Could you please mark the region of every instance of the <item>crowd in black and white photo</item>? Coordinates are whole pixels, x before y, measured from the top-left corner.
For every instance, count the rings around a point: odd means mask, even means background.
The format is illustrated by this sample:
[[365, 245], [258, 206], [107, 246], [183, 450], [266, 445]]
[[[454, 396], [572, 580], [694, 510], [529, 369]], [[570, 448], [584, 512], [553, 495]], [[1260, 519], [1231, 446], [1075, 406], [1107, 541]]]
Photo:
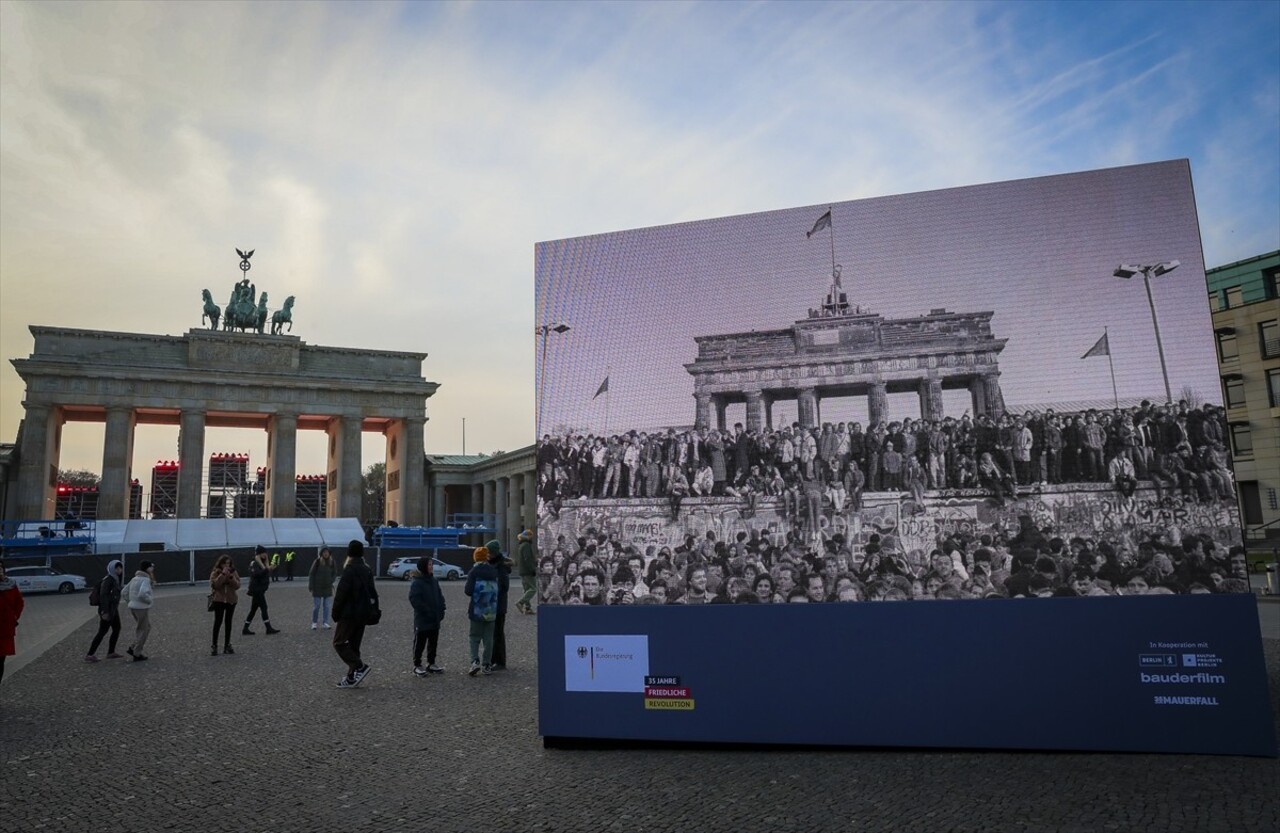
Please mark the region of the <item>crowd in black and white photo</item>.
[[683, 498], [703, 496], [740, 497], [749, 515], [758, 496], [781, 497], [788, 517], [816, 517], [822, 506], [835, 513], [859, 509], [866, 492], [898, 492], [914, 496], [920, 506], [926, 490], [979, 489], [999, 504], [1035, 486], [1084, 482], [1106, 482], [1130, 497], [1140, 481], [1149, 481], [1161, 497], [1175, 495], [1194, 502], [1234, 499], [1224, 408], [1208, 404], [1195, 409], [1184, 400], [1175, 405], [1142, 404], [1133, 408], [1062, 413], [1051, 410], [987, 416], [878, 422], [864, 431], [859, 422], [826, 423], [819, 428], [802, 428], [798, 423], [775, 430], [751, 431], [738, 424], [731, 430], [697, 429], [648, 433], [634, 430], [610, 435], [544, 435], [537, 456], [539, 497], [545, 510], [555, 515], [566, 498], [667, 498], [677, 518]]

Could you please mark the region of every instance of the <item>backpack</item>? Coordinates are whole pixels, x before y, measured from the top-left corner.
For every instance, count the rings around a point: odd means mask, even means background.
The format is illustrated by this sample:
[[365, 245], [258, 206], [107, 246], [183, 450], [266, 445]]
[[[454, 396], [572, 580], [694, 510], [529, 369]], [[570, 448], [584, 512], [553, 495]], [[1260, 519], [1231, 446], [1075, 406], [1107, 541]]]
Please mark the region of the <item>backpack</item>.
[[498, 582], [493, 579], [481, 579], [474, 582], [471, 606], [473, 619], [487, 622], [496, 621], [498, 611], [499, 589]]
[[98, 584], [93, 586], [89, 591], [88, 600], [90, 606], [95, 607], [99, 607], [101, 602], [101, 582]]

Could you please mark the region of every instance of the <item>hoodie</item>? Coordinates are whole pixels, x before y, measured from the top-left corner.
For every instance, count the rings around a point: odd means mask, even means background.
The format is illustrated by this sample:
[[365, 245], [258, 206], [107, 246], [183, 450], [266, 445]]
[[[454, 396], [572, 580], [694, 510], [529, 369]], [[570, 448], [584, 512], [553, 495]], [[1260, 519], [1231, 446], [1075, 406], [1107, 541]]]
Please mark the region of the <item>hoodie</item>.
[[98, 609], [100, 616], [112, 617], [118, 615], [118, 607], [121, 600], [122, 588], [121, 583], [115, 572], [117, 567], [121, 567], [123, 573], [123, 563], [119, 560], [112, 560], [107, 566], [106, 576], [99, 583], [99, 602]]

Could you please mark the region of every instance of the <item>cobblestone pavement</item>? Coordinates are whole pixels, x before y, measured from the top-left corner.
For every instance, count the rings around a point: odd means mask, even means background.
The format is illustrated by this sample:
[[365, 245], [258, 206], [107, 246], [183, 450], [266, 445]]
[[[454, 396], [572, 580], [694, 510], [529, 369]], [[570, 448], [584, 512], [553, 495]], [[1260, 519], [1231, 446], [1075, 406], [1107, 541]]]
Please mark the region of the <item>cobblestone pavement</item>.
[[[343, 669], [329, 645], [331, 631], [310, 632], [306, 584], [274, 584], [268, 598], [280, 636], [235, 636], [236, 655], [208, 657], [210, 616], [199, 593], [162, 596], [154, 608], [149, 663], [81, 662], [94, 625], [86, 623], [6, 682], [0, 692], [0, 831], [89, 833], [166, 831], [592, 831], [1161, 831], [1273, 831], [1280, 828], [1280, 764], [1276, 760], [1202, 756], [909, 751], [609, 750], [544, 750], [536, 733], [535, 617], [514, 615], [507, 622], [511, 670], [485, 678], [465, 675], [466, 631], [461, 584], [444, 585], [449, 607], [439, 651], [448, 673], [422, 680], [410, 674], [410, 613], [403, 584], [381, 582], [384, 622], [366, 633], [365, 654], [374, 671], [359, 689], [333, 688]], [[1280, 640], [1265, 641], [1273, 708], [1280, 715]]]

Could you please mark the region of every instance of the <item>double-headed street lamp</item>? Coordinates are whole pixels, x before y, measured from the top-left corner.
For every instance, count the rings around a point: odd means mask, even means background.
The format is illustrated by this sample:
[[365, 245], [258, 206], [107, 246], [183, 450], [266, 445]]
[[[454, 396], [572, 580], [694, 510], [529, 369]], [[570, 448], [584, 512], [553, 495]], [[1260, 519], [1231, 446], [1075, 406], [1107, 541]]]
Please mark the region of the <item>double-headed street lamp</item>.
[[547, 346], [548, 337], [551, 332], [562, 334], [572, 329], [569, 325], [559, 322], [551, 322], [538, 326], [535, 330], [535, 335], [540, 335], [542, 339], [541, 356], [538, 378], [538, 384], [539, 400], [537, 418], [538, 424], [537, 428], [540, 439], [542, 428], [541, 422], [543, 414], [543, 407], [545, 396], [545, 381]]
[[1113, 276], [1126, 279], [1130, 279], [1138, 274], [1142, 274], [1151, 313], [1166, 394], [1166, 402], [1173, 403], [1171, 390], [1154, 301], [1149, 279], [1153, 276], [1158, 277], [1174, 270], [1181, 264], [1177, 259], [1148, 265], [1120, 265], [1113, 271]]

